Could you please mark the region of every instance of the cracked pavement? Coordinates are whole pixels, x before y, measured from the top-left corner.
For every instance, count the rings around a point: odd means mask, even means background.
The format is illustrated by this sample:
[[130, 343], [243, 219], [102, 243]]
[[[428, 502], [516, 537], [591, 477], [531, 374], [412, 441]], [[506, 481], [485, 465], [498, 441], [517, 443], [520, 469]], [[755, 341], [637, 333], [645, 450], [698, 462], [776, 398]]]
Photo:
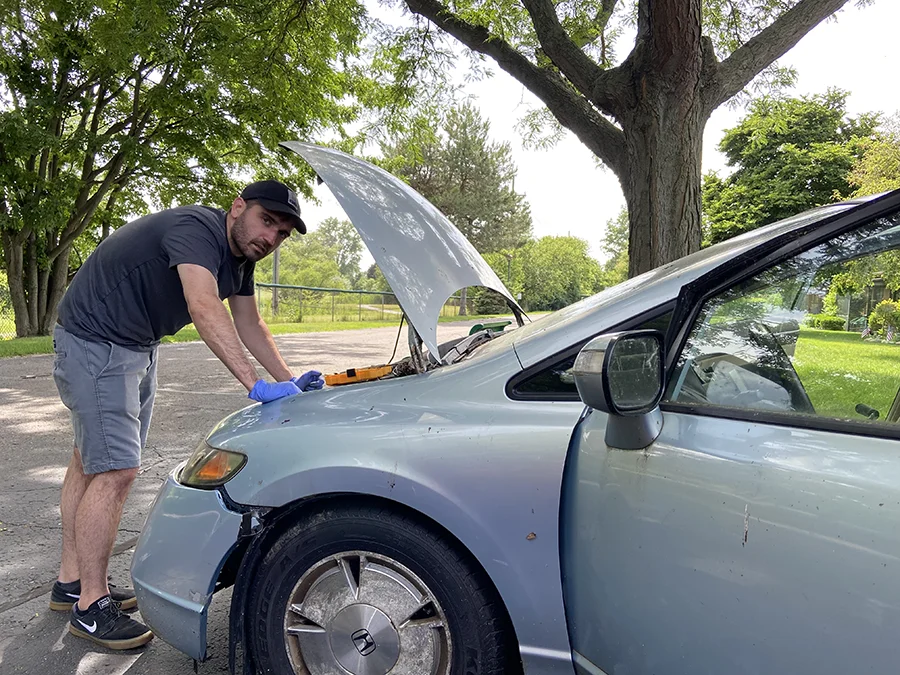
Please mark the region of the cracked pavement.
[[[115, 653], [67, 634], [68, 615], [48, 610], [49, 590], [58, 571], [60, 542], [59, 494], [72, 446], [68, 412], [59, 400], [51, 374], [52, 355], [0, 359], [0, 589], [0, 675], [27, 673], [95, 675], [174, 675], [193, 672], [193, 661], [156, 638], [144, 649]], [[157, 491], [168, 472], [186, 457], [222, 417], [249, 404], [242, 387], [203, 343], [164, 344], [160, 347], [159, 384], [154, 413], [142, 467], [126, 504], [109, 570], [115, 584], [130, 585], [129, 569], [133, 547]], [[296, 374], [314, 368], [326, 373], [383, 362], [391, 355], [397, 334], [396, 326], [365, 330], [276, 336], [277, 345]], [[231, 591], [224, 591], [213, 598], [209, 622], [209, 661], [200, 665], [200, 673], [227, 672], [227, 616]], [[439, 325], [439, 341], [465, 335], [474, 321]], [[397, 353], [398, 359], [408, 354], [404, 327]]]

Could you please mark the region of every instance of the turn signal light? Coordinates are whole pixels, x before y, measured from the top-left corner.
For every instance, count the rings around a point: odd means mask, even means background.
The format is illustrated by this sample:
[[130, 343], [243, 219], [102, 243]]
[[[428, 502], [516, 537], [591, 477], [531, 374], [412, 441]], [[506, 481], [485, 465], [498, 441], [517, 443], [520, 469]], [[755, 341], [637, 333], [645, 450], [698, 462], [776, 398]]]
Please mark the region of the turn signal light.
[[210, 488], [222, 485], [235, 476], [247, 462], [247, 456], [240, 453], [221, 449], [210, 446], [204, 441], [194, 452], [182, 470], [178, 480], [183, 484], [191, 487], [204, 488]]

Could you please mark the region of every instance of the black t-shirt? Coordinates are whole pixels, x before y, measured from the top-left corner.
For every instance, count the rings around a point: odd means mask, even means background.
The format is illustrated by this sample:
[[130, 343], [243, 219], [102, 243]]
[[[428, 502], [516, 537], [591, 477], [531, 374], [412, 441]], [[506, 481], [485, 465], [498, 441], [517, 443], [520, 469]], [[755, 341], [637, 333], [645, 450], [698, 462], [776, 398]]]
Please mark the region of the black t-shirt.
[[200, 265], [211, 271], [218, 281], [219, 298], [254, 294], [254, 263], [233, 255], [227, 241], [225, 211], [202, 206], [185, 206], [159, 212], [124, 225], [104, 240], [88, 258], [73, 279], [59, 306], [59, 323], [69, 332], [85, 340], [106, 341], [138, 351], [150, 351], [164, 336], [173, 334], [192, 321], [176, 266], [185, 263]]

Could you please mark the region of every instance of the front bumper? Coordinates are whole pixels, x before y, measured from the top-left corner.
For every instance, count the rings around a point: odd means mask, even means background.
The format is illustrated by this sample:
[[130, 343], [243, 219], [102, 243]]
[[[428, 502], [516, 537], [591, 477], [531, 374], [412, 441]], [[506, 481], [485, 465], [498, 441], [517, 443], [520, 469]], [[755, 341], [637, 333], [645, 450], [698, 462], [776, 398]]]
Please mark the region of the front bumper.
[[135, 549], [131, 571], [141, 616], [158, 637], [199, 662], [205, 659], [207, 645], [207, 611], [220, 570], [238, 539], [242, 515], [228, 509], [218, 491], [197, 489], [181, 485], [175, 478], [183, 465], [179, 465], [168, 477], [157, 496]]

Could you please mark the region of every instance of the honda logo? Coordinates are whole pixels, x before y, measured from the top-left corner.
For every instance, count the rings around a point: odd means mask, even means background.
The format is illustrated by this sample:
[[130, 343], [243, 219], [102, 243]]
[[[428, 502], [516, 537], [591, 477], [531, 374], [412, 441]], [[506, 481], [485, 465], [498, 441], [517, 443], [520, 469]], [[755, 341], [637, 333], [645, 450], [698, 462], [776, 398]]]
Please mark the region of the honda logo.
[[350, 635], [353, 642], [359, 653], [363, 656], [367, 656], [373, 653], [376, 649], [376, 644], [370, 633], [366, 629], [361, 629]]

